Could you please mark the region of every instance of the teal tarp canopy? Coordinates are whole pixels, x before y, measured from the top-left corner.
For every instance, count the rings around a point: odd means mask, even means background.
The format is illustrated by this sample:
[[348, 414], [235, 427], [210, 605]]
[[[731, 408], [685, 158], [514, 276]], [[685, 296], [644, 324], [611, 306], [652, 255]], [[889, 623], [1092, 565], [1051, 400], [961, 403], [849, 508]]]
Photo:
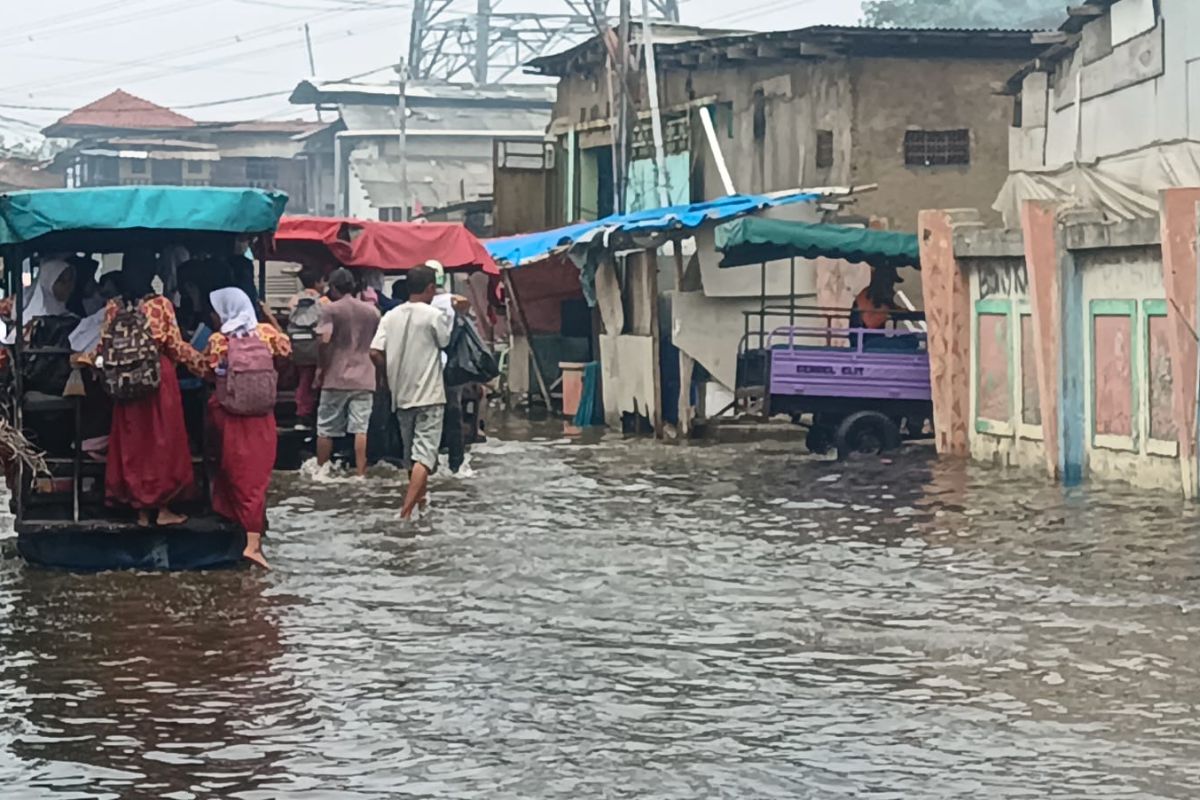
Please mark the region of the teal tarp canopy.
[[914, 234], [857, 228], [828, 224], [816, 224], [749, 217], [745, 217], [716, 228], [716, 246], [724, 255], [720, 267], [735, 267], [788, 258], [832, 258], [879, 267], [920, 267], [918, 237]]
[[286, 194], [255, 189], [225, 188], [135, 186], [31, 191], [0, 195], [0, 246], [29, 242], [50, 234], [77, 231], [170, 230], [214, 233], [247, 234], [274, 231], [288, 201]]

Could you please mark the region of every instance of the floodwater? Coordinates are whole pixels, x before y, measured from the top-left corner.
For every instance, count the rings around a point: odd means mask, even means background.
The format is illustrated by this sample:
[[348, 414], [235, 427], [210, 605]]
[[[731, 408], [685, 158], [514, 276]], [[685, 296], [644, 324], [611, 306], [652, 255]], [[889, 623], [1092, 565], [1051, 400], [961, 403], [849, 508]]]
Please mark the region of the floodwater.
[[65, 575], [0, 562], [0, 796], [7, 798], [1099, 798], [1193, 798], [1200, 794], [1200, 573], [1196, 518], [1171, 497], [1108, 487], [1073, 494], [990, 470], [938, 464], [923, 452], [844, 465], [810, 459], [789, 443], [679, 447], [612, 439], [590, 446], [545, 436], [514, 422], [500, 439], [475, 450], [472, 477], [439, 480], [431, 516], [408, 528], [395, 521], [403, 487], [386, 473], [364, 484], [282, 475], [276, 488], [271, 573]]

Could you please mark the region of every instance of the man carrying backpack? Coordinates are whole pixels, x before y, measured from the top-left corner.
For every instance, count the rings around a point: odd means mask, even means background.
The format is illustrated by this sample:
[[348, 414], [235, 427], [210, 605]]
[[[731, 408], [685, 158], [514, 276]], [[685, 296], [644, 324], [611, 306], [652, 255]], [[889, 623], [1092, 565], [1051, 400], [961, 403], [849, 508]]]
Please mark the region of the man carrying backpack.
[[304, 426], [311, 426], [316, 416], [319, 389], [316, 384], [316, 376], [319, 359], [319, 341], [317, 330], [321, 314], [321, 306], [329, 302], [325, 295], [327, 284], [322, 270], [304, 266], [299, 272], [298, 276], [304, 288], [289, 300], [289, 314], [287, 332], [292, 348], [293, 358], [298, 380], [295, 397], [297, 418]]
[[367, 438], [376, 384], [376, 371], [370, 355], [371, 344], [379, 324], [380, 314], [374, 306], [355, 297], [356, 283], [352, 272], [342, 267], [330, 275], [330, 303], [322, 307], [320, 321], [317, 329], [320, 339], [320, 361], [319, 376], [321, 395], [317, 416], [318, 465], [323, 467], [331, 458], [335, 439], [349, 434], [354, 436], [355, 461], [357, 474], [364, 477], [367, 469]]

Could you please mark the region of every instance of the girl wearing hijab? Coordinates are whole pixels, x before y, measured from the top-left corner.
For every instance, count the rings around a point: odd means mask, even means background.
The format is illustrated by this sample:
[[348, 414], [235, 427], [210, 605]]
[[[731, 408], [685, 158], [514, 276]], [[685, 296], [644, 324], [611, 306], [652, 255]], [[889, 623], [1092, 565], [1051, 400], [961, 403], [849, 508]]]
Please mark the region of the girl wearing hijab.
[[151, 286], [155, 273], [155, 255], [151, 250], [125, 253], [120, 275], [121, 297], [108, 301], [102, 328], [107, 330], [127, 303], [135, 303], [149, 322], [150, 332], [160, 351], [160, 386], [155, 392], [139, 399], [114, 404], [106, 469], [106, 497], [109, 503], [130, 506], [138, 511], [138, 525], [148, 528], [151, 524], [150, 513], [157, 512], [157, 526], [181, 525], [187, 518], [171, 511], [169, 505], [187, 492], [195, 483], [176, 368], [177, 363], [201, 378], [206, 372], [203, 356], [182, 339], [171, 301], [153, 293]]
[[[243, 557], [264, 568], [269, 568], [262, 551], [262, 539], [266, 526], [267, 493], [276, 456], [277, 434], [274, 413], [257, 416], [243, 416], [231, 414], [221, 407], [214, 392], [209, 401], [210, 416], [220, 451], [217, 471], [212, 481], [213, 509], [222, 516], [236, 522], [246, 530], [247, 541]], [[287, 336], [271, 325], [258, 323], [255, 307], [248, 295], [238, 287], [217, 289], [210, 296], [211, 305], [219, 321], [218, 330], [210, 337], [204, 355], [210, 375], [220, 375], [224, 369], [231, 337], [253, 336], [259, 338], [275, 358], [288, 358], [291, 354], [291, 344]]]

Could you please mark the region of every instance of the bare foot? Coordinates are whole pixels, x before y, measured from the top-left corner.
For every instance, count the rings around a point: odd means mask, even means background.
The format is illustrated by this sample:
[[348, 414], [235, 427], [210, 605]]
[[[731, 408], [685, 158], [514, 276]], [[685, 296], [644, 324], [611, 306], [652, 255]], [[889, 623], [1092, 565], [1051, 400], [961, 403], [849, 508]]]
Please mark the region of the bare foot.
[[138, 513], [137, 523], [138, 527], [145, 528], [149, 528], [151, 524], [148, 512], [143, 510]]
[[180, 525], [184, 523], [188, 520], [188, 516], [176, 514], [168, 509], [160, 509], [157, 522], [160, 527], [173, 526]]
[[261, 568], [269, 571], [270, 567], [266, 560], [261, 547], [262, 533], [247, 532], [247, 543], [242, 556], [247, 560]]

